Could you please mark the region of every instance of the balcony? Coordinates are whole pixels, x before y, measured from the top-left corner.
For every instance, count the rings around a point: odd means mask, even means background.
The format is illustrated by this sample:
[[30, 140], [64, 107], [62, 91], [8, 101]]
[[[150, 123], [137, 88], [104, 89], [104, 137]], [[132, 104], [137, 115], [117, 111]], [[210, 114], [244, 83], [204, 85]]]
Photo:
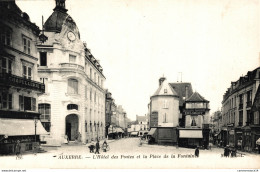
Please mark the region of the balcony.
[[84, 67], [80, 65], [73, 63], [60, 63], [60, 66], [63, 68], [67, 68], [76, 69], [84, 71]]
[[23, 88], [30, 90], [38, 91], [42, 93], [46, 92], [45, 91], [45, 85], [39, 82], [38, 82], [31, 80], [18, 76], [6, 73], [0, 73], [0, 83], [5, 86], [12, 86], [16, 87]]

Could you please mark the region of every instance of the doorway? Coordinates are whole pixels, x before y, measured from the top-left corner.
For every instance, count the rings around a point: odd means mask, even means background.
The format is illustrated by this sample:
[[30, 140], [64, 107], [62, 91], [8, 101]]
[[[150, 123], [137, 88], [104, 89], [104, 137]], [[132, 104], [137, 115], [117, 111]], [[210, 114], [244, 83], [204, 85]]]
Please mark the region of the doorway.
[[66, 117], [66, 125], [65, 134], [69, 137], [67, 138], [71, 141], [75, 141], [77, 139], [78, 131], [78, 116], [75, 114], [71, 114], [67, 116]]

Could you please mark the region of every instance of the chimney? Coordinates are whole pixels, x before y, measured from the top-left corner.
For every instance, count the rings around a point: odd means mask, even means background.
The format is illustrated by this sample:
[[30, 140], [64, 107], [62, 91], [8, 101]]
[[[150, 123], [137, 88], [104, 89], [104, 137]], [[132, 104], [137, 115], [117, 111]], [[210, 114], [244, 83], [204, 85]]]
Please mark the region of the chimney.
[[161, 77], [159, 80], [159, 86], [161, 86], [161, 85], [166, 78], [165, 77]]
[[188, 99], [188, 86], [185, 86], [185, 99]]

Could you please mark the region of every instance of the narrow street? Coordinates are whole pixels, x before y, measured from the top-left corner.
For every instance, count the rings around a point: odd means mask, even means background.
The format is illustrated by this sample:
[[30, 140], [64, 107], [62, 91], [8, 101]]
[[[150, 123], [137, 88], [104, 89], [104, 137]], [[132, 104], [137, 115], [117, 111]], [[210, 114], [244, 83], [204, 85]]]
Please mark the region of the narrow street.
[[0, 165], [1, 169], [8, 168], [8, 169], [13, 168], [25, 169], [32, 168], [106, 168], [179, 168], [253, 168], [257, 168], [260, 160], [260, 156], [246, 153], [243, 157], [229, 158], [220, 157], [224, 150], [220, 148], [214, 148], [211, 150], [200, 150], [200, 154], [199, 158], [194, 158], [194, 149], [178, 148], [171, 146], [148, 145], [144, 143], [139, 147], [139, 138], [124, 138], [126, 139], [114, 140], [109, 140], [110, 151], [106, 152], [100, 151], [100, 154], [89, 153], [88, 145], [82, 145], [78, 144], [70, 145], [65, 145], [61, 147], [44, 147], [44, 149], [48, 151], [44, 153], [38, 153], [37, 155], [29, 154], [23, 155], [23, 159], [17, 160], [15, 155], [9, 156], [0, 156]]

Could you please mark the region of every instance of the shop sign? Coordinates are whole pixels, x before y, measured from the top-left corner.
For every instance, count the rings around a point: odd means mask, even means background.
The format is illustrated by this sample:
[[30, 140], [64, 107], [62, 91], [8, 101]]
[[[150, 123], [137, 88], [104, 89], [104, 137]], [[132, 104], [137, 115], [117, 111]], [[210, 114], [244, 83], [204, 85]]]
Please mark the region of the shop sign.
[[198, 110], [194, 109], [196, 110], [185, 110], [184, 113], [186, 115], [204, 115], [205, 113], [205, 111], [203, 110]]

